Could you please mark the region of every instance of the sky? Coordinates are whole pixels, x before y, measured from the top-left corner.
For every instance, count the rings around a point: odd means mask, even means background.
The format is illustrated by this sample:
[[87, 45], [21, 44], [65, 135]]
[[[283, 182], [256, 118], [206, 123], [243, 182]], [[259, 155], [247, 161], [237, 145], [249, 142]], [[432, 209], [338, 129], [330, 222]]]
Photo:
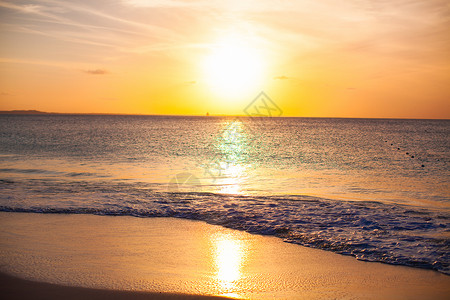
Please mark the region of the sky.
[[212, 115], [241, 114], [262, 90], [282, 109], [284, 116], [324, 117], [414, 118], [450, 118], [450, 2], [446, 0], [346, 0], [300, 0], [296, 1], [246, 0], [123, 0], [67, 1], [45, 0], [25, 1], [0, 1], [0, 110], [33, 109], [51, 112], [84, 113], [167, 114], [204, 115], [207, 111]]

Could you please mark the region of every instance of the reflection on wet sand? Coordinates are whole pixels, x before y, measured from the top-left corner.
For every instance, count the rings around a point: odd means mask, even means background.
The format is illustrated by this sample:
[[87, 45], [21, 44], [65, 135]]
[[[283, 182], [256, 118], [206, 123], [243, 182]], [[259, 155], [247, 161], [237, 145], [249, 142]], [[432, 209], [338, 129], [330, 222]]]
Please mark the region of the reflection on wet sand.
[[241, 240], [237, 239], [232, 235], [226, 234], [218, 234], [213, 242], [214, 244], [214, 259], [216, 270], [216, 277], [221, 288], [225, 291], [228, 296], [230, 296], [228, 292], [233, 290], [236, 286], [236, 282], [241, 278], [241, 270], [244, 257], [244, 248]]

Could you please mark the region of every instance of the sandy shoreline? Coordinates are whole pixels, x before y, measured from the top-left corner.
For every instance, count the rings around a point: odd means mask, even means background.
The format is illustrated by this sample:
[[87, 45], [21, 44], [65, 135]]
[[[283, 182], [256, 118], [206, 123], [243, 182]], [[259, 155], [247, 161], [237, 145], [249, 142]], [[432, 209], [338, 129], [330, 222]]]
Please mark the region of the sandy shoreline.
[[54, 215], [19, 213], [0, 213], [0, 271], [40, 283], [32, 282], [3, 275], [1, 279], [1, 293], [10, 295], [9, 299], [17, 299], [37, 294], [44, 295], [42, 299], [60, 299], [62, 294], [66, 299], [126, 299], [178, 299], [187, 295], [212, 295], [251, 299], [294, 299], [303, 298], [312, 299], [335, 298], [382, 299], [446, 299], [450, 293], [450, 277], [434, 271], [358, 261], [351, 257], [285, 243], [278, 238], [254, 235], [196, 221], [167, 218], [144, 218], [83, 215]]
[[63, 299], [68, 300], [85, 299], [89, 300], [100, 299], [122, 300], [131, 299], [141, 300], [148, 299], [165, 300], [190, 299], [192, 300], [197, 299], [199, 300], [228, 299], [224, 297], [204, 296], [181, 294], [129, 291], [97, 289], [78, 287], [73, 287], [26, 280], [8, 275], [0, 272], [0, 290], [3, 299], [17, 300], [28, 299], [44, 300], [45, 299]]

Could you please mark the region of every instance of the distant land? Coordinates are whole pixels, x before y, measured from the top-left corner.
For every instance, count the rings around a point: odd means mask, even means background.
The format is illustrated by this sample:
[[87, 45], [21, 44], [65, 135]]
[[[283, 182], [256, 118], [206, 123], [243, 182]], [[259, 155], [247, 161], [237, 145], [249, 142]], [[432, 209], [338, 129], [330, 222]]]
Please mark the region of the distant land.
[[[47, 112], [35, 110], [8, 110], [6, 111], [0, 111], [0, 115], [12, 114], [23, 115], [138, 115], [159, 116], [173, 116], [171, 115], [165, 115], [145, 114], [136, 114], [116, 113], [72, 113], [52, 112]], [[175, 116], [177, 115], [172, 115]]]
[[[0, 111], [0, 115], [14, 114], [21, 115], [130, 115], [157, 116], [185, 116], [183, 115], [168, 115], [146, 114], [138, 114], [116, 113], [73, 113], [51, 112], [47, 112], [35, 110], [8, 110], [6, 111]], [[200, 115], [191, 115], [194, 116], [202, 116]], [[190, 115], [185, 115], [188, 116]]]
[[69, 113], [51, 112], [47, 112], [35, 110], [9, 110], [7, 111], [0, 111], [0, 114], [12, 114], [31, 115], [41, 115], [45, 114], [46, 115], [129, 115], [127, 114], [105, 113]]
[[56, 114], [54, 113], [45, 112], [34, 110], [11, 110], [9, 111], [0, 111], [0, 114]]

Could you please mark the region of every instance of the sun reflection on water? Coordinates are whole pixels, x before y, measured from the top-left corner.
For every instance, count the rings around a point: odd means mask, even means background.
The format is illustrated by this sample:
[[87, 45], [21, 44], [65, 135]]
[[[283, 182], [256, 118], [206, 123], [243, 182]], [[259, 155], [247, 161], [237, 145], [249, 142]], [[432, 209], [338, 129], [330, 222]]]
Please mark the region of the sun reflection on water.
[[233, 120], [225, 125], [224, 129], [218, 138], [217, 148], [221, 151], [223, 156], [228, 162], [233, 164], [240, 163], [246, 163], [248, 160], [248, 155], [249, 147], [252, 142], [253, 137], [248, 126], [240, 120]]
[[231, 165], [224, 171], [225, 178], [221, 182], [221, 187], [218, 193], [227, 194], [242, 194], [242, 185], [244, 180], [246, 169], [243, 165]]
[[226, 124], [216, 144], [216, 148], [223, 154], [221, 159], [224, 167], [221, 171], [222, 178], [219, 184], [220, 188], [219, 193], [232, 194], [242, 194], [242, 186], [246, 176], [246, 171], [249, 167], [249, 156], [250, 146], [252, 142], [252, 135], [247, 125], [246, 125], [240, 120], [236, 119]]

